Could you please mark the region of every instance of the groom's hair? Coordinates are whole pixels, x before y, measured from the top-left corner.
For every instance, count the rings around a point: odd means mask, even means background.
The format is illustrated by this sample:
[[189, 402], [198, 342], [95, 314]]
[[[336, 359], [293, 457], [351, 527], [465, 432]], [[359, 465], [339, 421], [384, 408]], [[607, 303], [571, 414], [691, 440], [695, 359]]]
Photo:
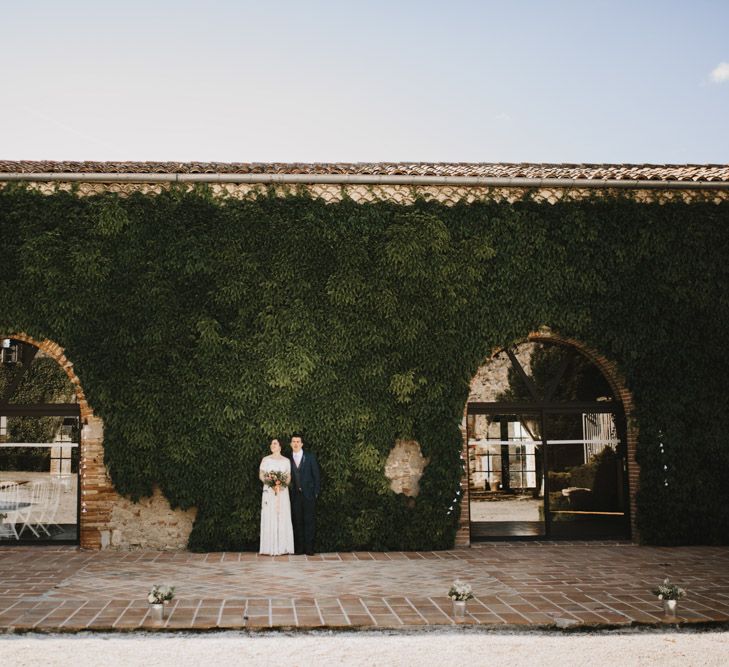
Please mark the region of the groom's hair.
[[303, 437], [301, 433], [299, 432], [293, 432], [291, 436], [291, 441], [292, 439], [297, 437], [301, 439], [303, 443]]

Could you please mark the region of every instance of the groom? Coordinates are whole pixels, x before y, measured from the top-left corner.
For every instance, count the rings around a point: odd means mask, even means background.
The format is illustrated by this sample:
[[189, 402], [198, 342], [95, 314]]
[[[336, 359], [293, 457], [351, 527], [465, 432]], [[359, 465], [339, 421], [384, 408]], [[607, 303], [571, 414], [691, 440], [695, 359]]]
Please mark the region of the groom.
[[291, 447], [292, 451], [291, 460], [292, 479], [289, 489], [291, 502], [294, 536], [295, 554], [314, 555], [316, 501], [320, 490], [320, 473], [318, 464], [313, 453], [304, 453], [302, 436], [294, 434], [291, 439]]

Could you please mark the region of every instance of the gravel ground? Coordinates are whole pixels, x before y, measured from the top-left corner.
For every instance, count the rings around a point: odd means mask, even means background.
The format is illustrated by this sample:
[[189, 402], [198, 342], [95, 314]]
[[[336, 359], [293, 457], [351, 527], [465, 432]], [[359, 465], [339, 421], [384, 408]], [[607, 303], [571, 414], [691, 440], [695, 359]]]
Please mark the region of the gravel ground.
[[85, 664], [111, 666], [147, 665], [184, 667], [190, 665], [262, 665], [283, 664], [288, 666], [353, 665], [381, 666], [392, 665], [424, 667], [430, 665], [508, 665], [512, 667], [600, 665], [723, 666], [729, 664], [729, 632], [652, 631], [575, 634], [455, 632], [433, 631], [408, 634], [323, 632], [290, 634], [272, 633], [249, 635], [240, 633], [190, 634], [144, 634], [10, 635], [0, 636], [0, 666], [52, 666]]

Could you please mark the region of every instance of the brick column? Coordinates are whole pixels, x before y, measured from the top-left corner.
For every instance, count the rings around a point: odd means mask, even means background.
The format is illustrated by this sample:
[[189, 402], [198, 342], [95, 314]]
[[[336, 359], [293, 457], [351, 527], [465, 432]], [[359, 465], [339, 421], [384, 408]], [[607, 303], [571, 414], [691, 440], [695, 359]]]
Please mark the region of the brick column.
[[455, 547], [470, 546], [470, 496], [468, 478], [468, 453], [467, 430], [466, 426], [467, 422], [467, 408], [464, 412], [464, 418], [461, 426], [462, 440], [462, 446], [461, 455], [464, 465], [464, 471], [460, 485], [461, 490], [460, 513], [460, 517], [455, 539]]

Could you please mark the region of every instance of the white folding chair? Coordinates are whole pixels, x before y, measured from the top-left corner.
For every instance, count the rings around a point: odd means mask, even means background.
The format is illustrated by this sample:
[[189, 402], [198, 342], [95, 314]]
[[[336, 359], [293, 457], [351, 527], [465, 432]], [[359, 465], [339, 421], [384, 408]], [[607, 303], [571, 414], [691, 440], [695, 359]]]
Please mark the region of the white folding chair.
[[49, 491], [49, 483], [44, 481], [40, 481], [32, 483], [30, 491], [30, 500], [28, 505], [18, 510], [18, 517], [22, 525], [18, 535], [21, 535], [27, 527], [36, 537], [40, 537], [40, 534], [36, 528], [45, 532], [48, 537], [50, 533], [40, 521], [43, 512], [48, 501]]
[[0, 514], [6, 515], [0, 524], [0, 538], [13, 536], [17, 541], [19, 538], [19, 534], [16, 527], [18, 517], [19, 487], [17, 483], [8, 482], [3, 484], [0, 488]]
[[52, 478], [49, 484], [48, 496], [45, 504], [40, 510], [40, 514], [38, 518], [38, 524], [45, 532], [49, 534], [48, 527], [56, 527], [60, 528], [59, 524], [55, 521], [58, 512], [62, 490], [62, 480]]

